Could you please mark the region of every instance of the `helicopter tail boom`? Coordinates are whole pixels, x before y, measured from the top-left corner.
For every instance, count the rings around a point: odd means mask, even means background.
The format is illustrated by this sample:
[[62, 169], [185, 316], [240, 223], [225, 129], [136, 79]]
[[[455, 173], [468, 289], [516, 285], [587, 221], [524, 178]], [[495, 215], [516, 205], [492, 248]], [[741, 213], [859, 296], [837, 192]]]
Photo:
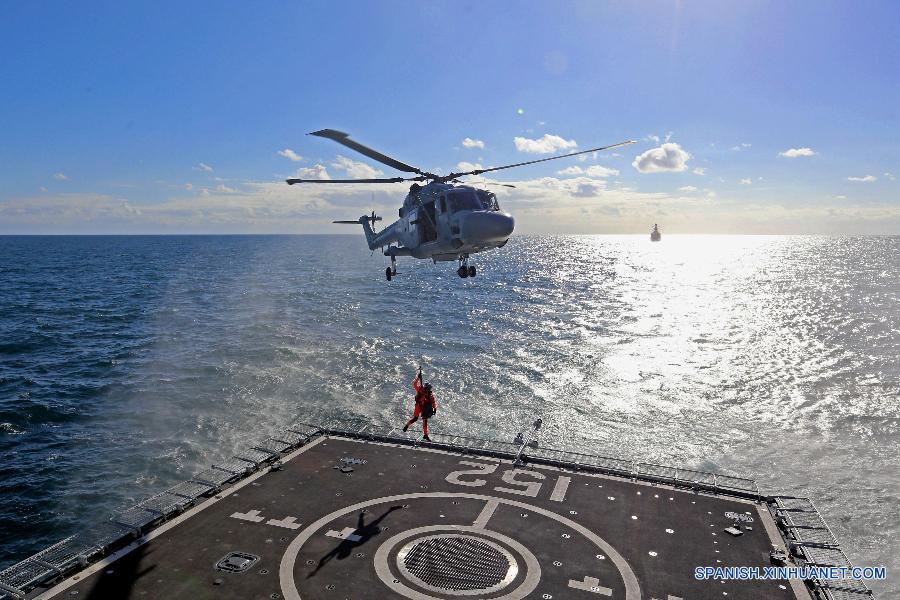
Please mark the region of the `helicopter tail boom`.
[[373, 229], [372, 224], [377, 221], [381, 221], [382, 217], [376, 215], [374, 212], [370, 215], [363, 215], [357, 220], [337, 220], [332, 222], [336, 224], [358, 224], [362, 225], [369, 249], [373, 250], [380, 245], [376, 243], [378, 235]]

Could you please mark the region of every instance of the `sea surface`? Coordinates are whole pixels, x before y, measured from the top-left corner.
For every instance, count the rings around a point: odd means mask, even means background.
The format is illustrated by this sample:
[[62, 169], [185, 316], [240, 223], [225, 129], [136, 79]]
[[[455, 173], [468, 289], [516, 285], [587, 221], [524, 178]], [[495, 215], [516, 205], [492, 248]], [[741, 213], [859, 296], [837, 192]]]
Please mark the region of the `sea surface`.
[[461, 280], [453, 264], [400, 259], [398, 279], [384, 281], [385, 257], [370, 253], [356, 236], [0, 237], [0, 567], [10, 564], [124, 506], [184, 479], [210, 463], [298, 419], [365, 418], [380, 424], [402, 424], [411, 410], [410, 380], [421, 363], [440, 403], [433, 430], [510, 440], [538, 416], [543, 418], [542, 444], [656, 462], [717, 470], [756, 478], [764, 491], [812, 496], [854, 564], [888, 566], [888, 580], [871, 586], [885, 598], [900, 594], [900, 237], [666, 236], [655, 245], [645, 236], [514, 237], [504, 249], [473, 257], [479, 276]]

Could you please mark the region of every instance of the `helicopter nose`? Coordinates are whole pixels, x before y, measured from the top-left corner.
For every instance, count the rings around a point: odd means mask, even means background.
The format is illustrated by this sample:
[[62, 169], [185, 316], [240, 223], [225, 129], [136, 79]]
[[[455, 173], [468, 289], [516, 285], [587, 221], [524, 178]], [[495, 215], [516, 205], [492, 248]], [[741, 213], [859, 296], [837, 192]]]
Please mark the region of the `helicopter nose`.
[[514, 219], [510, 214], [495, 212], [473, 212], [465, 216], [461, 228], [461, 238], [465, 243], [474, 244], [481, 242], [489, 242], [502, 241], [509, 238], [514, 228]]

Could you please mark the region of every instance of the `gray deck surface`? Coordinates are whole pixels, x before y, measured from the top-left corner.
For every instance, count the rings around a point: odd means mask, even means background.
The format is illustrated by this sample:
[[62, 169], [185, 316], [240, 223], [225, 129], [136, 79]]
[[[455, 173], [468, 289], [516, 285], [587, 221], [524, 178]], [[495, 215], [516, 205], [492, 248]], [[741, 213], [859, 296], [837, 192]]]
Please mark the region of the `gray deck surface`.
[[[147, 541], [110, 564], [103, 563], [37, 597], [98, 599], [138, 598], [195, 599], [262, 599], [500, 598], [669, 600], [795, 598], [785, 581], [696, 581], [695, 566], [769, 566], [768, 551], [779, 540], [769, 538], [754, 503], [621, 479], [525, 465], [516, 470], [510, 462], [409, 447], [328, 437], [310, 444], [285, 461], [284, 468], [244, 480], [146, 537]], [[431, 591], [401, 571], [398, 551], [424, 537], [449, 534], [465, 541], [484, 540], [512, 557], [506, 579], [495, 592], [480, 592], [492, 583], [459, 583], [469, 594], [452, 593], [443, 578]], [[261, 557], [244, 573], [221, 572], [213, 565], [233, 550]], [[733, 524], [726, 511], [751, 515], [753, 529], [736, 538], [722, 531]], [[335, 468], [343, 457], [365, 459], [346, 475]], [[430, 573], [446, 577], [439, 564], [444, 555], [425, 560]], [[466, 554], [461, 565], [478, 571], [485, 559]]]

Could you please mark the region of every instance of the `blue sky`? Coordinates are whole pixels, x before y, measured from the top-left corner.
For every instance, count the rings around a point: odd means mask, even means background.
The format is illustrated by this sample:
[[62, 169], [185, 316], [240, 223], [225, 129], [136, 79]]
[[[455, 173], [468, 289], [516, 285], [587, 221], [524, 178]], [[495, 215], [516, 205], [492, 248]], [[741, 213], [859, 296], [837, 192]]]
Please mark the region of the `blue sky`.
[[299, 173], [333, 177], [392, 170], [306, 132], [333, 127], [402, 160], [429, 169], [455, 170], [459, 164], [499, 165], [631, 139], [638, 143], [615, 152], [500, 172], [495, 179], [516, 183], [517, 189], [499, 188], [502, 206], [516, 216], [518, 233], [643, 233], [657, 220], [669, 232], [722, 233], [900, 233], [900, 79], [899, 3], [891, 2], [837, 3], [731, 2], [392, 2], [124, 3], [4, 2], [0, 34], [0, 233], [346, 232], [328, 224], [333, 218], [353, 218], [372, 207], [392, 215], [404, 193], [403, 186], [287, 186], [282, 179]]

